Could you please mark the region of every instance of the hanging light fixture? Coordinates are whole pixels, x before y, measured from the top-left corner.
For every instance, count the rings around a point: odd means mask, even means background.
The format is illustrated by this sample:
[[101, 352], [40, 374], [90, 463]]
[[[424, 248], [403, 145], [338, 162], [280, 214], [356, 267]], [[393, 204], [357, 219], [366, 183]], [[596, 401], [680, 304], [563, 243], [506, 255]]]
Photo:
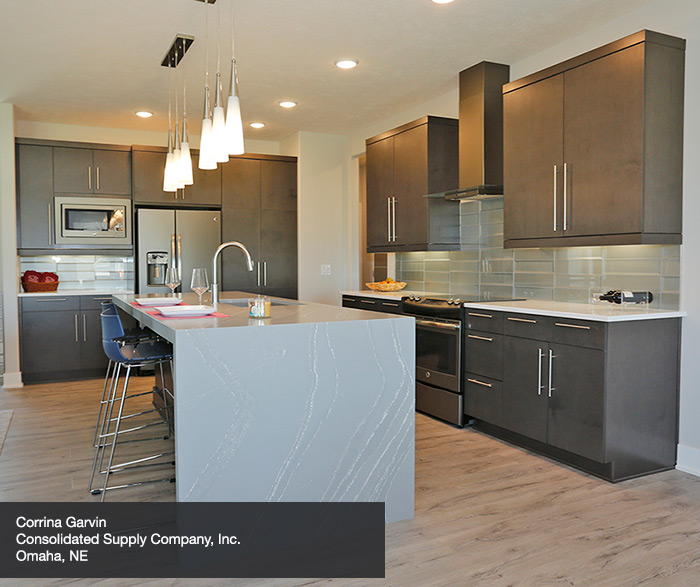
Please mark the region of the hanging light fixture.
[[198, 166], [201, 170], [216, 169], [217, 165], [216, 159], [214, 155], [212, 137], [212, 122], [210, 106], [210, 96], [208, 83], [209, 77], [208, 31], [208, 8], [209, 0], [204, 0], [206, 5], [205, 10], [205, 77], [204, 100], [204, 109], [200, 142], [200, 150]]
[[226, 141], [226, 126], [224, 109], [222, 103], [222, 89], [220, 67], [220, 4], [217, 4], [217, 67], [216, 78], [215, 101], [212, 122], [212, 132], [211, 130], [213, 156], [218, 163], [222, 163], [227, 162], [229, 158], [228, 147]]
[[[186, 102], [183, 108], [183, 119], [182, 134], [180, 134], [179, 118], [177, 66], [194, 40], [192, 36], [178, 34], [172, 44], [161, 63], [163, 67], [168, 67], [168, 151], [164, 170], [163, 191], [173, 192], [187, 185], [191, 185], [191, 159], [189, 152], [185, 119], [186, 115]], [[173, 136], [172, 115], [172, 88], [173, 68], [175, 72], [175, 133]], [[188, 161], [190, 170], [188, 175], [186, 171]]]
[[230, 83], [226, 116], [226, 142], [229, 155], [240, 155], [245, 152], [242, 120], [238, 90], [238, 80], [235, 56], [234, 31], [234, 0], [231, 0], [231, 62]]
[[189, 144], [189, 138], [187, 130], [186, 97], [186, 75], [183, 84], [183, 107], [182, 130], [182, 136], [180, 160], [180, 177], [182, 185], [193, 185], [193, 170], [192, 161]]

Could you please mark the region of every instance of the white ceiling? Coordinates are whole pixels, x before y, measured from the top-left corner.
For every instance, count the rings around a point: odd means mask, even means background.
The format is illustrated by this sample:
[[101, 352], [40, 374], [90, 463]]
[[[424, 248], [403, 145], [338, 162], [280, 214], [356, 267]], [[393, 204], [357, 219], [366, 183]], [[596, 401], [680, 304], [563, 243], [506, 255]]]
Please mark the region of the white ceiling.
[[[246, 129], [246, 138], [279, 140], [297, 131], [343, 133], [422, 103], [457, 87], [457, 72], [484, 59], [509, 64], [645, 4], [650, 0], [459, 0], [447, 5], [437, 5], [428, 0], [236, 0], [235, 5], [236, 50], [244, 124], [257, 120], [268, 123], [263, 130]], [[197, 39], [177, 70], [187, 80], [190, 130], [197, 135], [201, 116], [204, 72], [204, 3], [191, 0], [0, 0], [0, 101], [16, 104], [18, 119], [90, 126], [166, 131], [168, 70], [159, 64], [177, 32], [192, 35]], [[231, 0], [219, 0], [210, 10], [210, 70], [215, 71], [216, 10], [221, 10], [222, 74], [228, 87]], [[356, 70], [340, 71], [333, 64], [339, 57], [355, 57], [360, 63]], [[285, 112], [276, 105], [280, 99], [295, 99], [300, 106]], [[147, 121], [135, 117], [134, 110], [152, 110], [156, 115]]]

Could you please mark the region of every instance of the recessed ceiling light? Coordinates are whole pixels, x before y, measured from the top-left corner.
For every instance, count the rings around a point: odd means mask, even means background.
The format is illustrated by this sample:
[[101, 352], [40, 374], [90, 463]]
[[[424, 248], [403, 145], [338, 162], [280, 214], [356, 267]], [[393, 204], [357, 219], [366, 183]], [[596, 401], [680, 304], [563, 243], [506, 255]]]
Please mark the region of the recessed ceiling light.
[[289, 100], [286, 100], [278, 102], [279, 106], [283, 108], [289, 109], [294, 107], [297, 106], [297, 102]]
[[153, 113], [148, 111], [138, 111], [137, 110], [136, 115], [142, 118], [149, 118], [153, 116]]
[[452, 2], [455, 0], [432, 0], [434, 3], [439, 4], [447, 4]]
[[343, 69], [350, 69], [355, 68], [358, 64], [358, 60], [351, 58], [345, 58], [336, 61], [335, 64], [338, 68]]
[[251, 124], [250, 122], [250, 127], [257, 129], [259, 129], [265, 127], [265, 123], [259, 122], [252, 122]]

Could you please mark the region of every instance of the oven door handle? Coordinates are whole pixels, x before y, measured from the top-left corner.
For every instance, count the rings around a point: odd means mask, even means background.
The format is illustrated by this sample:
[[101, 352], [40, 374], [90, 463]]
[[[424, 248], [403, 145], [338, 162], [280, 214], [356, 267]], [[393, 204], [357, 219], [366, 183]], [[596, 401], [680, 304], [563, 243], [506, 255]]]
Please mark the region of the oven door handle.
[[460, 330], [461, 325], [457, 324], [442, 322], [438, 322], [419, 319], [416, 319], [416, 325], [429, 328], [441, 329], [450, 330]]

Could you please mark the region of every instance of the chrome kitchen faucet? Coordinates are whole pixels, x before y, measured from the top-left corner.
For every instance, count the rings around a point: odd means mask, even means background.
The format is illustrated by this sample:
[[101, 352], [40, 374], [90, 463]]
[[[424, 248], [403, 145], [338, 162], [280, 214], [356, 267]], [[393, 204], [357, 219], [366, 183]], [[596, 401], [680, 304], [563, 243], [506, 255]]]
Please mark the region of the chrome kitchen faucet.
[[218, 304], [219, 296], [217, 262], [219, 254], [224, 249], [230, 246], [234, 246], [242, 250], [246, 257], [247, 270], [252, 272], [254, 268], [252, 259], [250, 254], [246, 247], [242, 243], [234, 241], [223, 243], [216, 249], [213, 259], [213, 281], [211, 285], [212, 297], [212, 304]]

